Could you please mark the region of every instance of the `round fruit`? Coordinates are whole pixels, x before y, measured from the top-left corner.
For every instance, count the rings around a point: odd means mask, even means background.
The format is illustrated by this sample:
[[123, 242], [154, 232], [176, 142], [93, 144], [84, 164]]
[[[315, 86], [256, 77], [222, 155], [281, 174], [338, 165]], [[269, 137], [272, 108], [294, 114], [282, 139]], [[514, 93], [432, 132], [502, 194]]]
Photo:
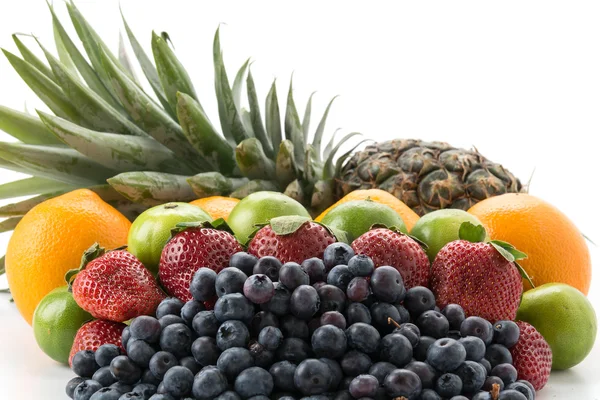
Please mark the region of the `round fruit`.
[[158, 271], [158, 266], [163, 248], [171, 236], [171, 231], [178, 223], [185, 222], [198, 222], [213, 221], [208, 213], [197, 206], [186, 203], [176, 202], [172, 202], [150, 208], [142, 213], [133, 223], [129, 232], [127, 243], [129, 251], [135, 256], [155, 275]]
[[235, 206], [239, 203], [239, 199], [229, 197], [217, 196], [212, 196], [192, 201], [190, 204], [197, 206], [201, 208], [205, 211], [215, 220], [222, 218], [227, 221], [229, 215]]
[[101, 199], [96, 193], [86, 189], [79, 189], [40, 203], [29, 211], [18, 224], [10, 238], [5, 259], [6, 273], [12, 296], [21, 315], [31, 324], [34, 311], [41, 299], [52, 290], [65, 284], [64, 276], [66, 272], [79, 266], [83, 252], [97, 241], [102, 247], [110, 249], [125, 245], [127, 241], [127, 233], [131, 225], [128, 219]]
[[389, 228], [394, 227], [407, 234], [406, 226], [400, 215], [389, 206], [368, 200], [358, 200], [343, 203], [334, 208], [324, 216], [321, 221], [324, 225], [347, 232], [350, 240], [353, 240], [370, 230], [373, 225], [381, 224]]
[[[468, 212], [479, 218], [491, 239], [509, 242], [521, 251], [527, 254], [528, 258], [519, 262], [537, 286], [553, 282], [565, 283], [576, 288], [587, 296], [591, 280], [591, 258], [585, 239], [575, 225], [560, 211], [550, 204], [529, 194], [520, 193], [518, 194], [506, 194], [486, 199], [473, 206]], [[529, 283], [524, 280], [524, 290], [532, 289]]]
[[475, 225], [482, 225], [478, 219], [465, 211], [457, 209], [441, 209], [427, 214], [420, 218], [413, 227], [410, 233], [428, 246], [427, 250], [427, 254], [431, 262], [433, 262], [438, 252], [448, 243], [459, 239], [459, 228], [463, 222], [470, 222]]
[[40, 348], [51, 358], [61, 363], [68, 364], [69, 356], [77, 331], [84, 323], [93, 319], [91, 315], [79, 307], [73, 298], [72, 293], [68, 290], [68, 286], [63, 286], [53, 290], [42, 299], [34, 312], [32, 325], [35, 338]]
[[368, 189], [364, 190], [356, 190], [349, 193], [327, 209], [318, 216], [315, 221], [320, 222], [329, 211], [341, 204], [351, 201], [369, 199], [375, 202], [389, 206], [400, 215], [408, 230], [411, 230], [419, 218], [419, 215], [417, 214], [403, 202], [389, 192], [379, 189]]
[[281, 193], [265, 191], [252, 193], [240, 201], [231, 212], [228, 219], [228, 224], [235, 234], [239, 241], [243, 243], [247, 241], [249, 237], [256, 229], [256, 225], [266, 223], [273, 218], [281, 216], [295, 215], [308, 217], [311, 218], [309, 214], [301, 204], [295, 200]]
[[524, 293], [517, 315], [516, 319], [528, 322], [536, 328], [546, 340], [552, 349], [552, 368], [556, 370], [568, 369], [580, 363], [587, 356], [594, 346], [597, 330], [597, 321], [595, 311], [589, 300], [578, 290], [568, 285], [559, 283], [548, 283]]

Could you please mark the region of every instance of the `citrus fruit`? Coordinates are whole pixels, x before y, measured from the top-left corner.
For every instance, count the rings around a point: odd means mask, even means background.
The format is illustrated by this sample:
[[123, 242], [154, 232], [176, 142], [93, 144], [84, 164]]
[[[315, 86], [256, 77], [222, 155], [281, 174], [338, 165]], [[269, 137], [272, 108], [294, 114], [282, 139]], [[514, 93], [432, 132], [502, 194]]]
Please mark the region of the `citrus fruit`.
[[40, 302], [34, 312], [32, 325], [35, 338], [40, 348], [51, 358], [61, 363], [67, 364], [75, 336], [78, 330], [84, 323], [93, 319], [91, 315], [78, 306], [67, 286], [62, 286], [53, 290], [44, 297]]
[[197, 222], [212, 221], [211, 216], [204, 210], [197, 206], [181, 202], [172, 202], [150, 208], [138, 216], [133, 223], [129, 232], [127, 241], [128, 251], [138, 258], [142, 263], [147, 268], [155, 275], [158, 271], [158, 266], [163, 248], [171, 236], [171, 231], [178, 223], [185, 222]]
[[400, 215], [389, 206], [369, 200], [356, 200], [343, 203], [329, 211], [321, 220], [323, 224], [332, 228], [344, 231], [347, 233], [351, 241], [357, 238], [368, 231], [374, 225], [384, 225], [387, 227], [395, 227], [405, 233], [407, 232], [405, 224]]
[[480, 221], [474, 216], [462, 210], [456, 209], [442, 209], [431, 212], [425, 215], [418, 220], [410, 232], [412, 236], [414, 236], [429, 246], [426, 251], [430, 261], [433, 262], [438, 252], [448, 243], [459, 239], [459, 228], [463, 222], [470, 222], [475, 225], [482, 225]]
[[270, 219], [281, 216], [294, 215], [310, 217], [306, 209], [297, 201], [281, 193], [266, 191], [261, 191], [250, 194], [239, 202], [231, 212], [227, 222], [240, 242], [245, 243], [249, 237], [256, 229], [258, 224], [262, 224], [267, 223]]
[[580, 363], [590, 352], [594, 346], [597, 330], [597, 321], [595, 312], [589, 300], [578, 290], [568, 285], [560, 283], [547, 283], [524, 293], [521, 304], [518, 310], [516, 319], [530, 323], [542, 334], [552, 349], [552, 368], [558, 370], [568, 369]]
[[356, 190], [349, 193], [327, 209], [318, 216], [315, 221], [320, 222], [328, 212], [339, 205], [350, 201], [359, 200], [364, 200], [369, 199], [375, 202], [389, 206], [397, 212], [404, 222], [408, 230], [410, 231], [419, 218], [419, 215], [417, 214], [403, 202], [390, 193], [380, 189], [365, 189], [363, 190]]
[[189, 203], [197, 206], [201, 208], [205, 211], [215, 220], [222, 218], [227, 221], [229, 215], [233, 209], [239, 201], [239, 199], [229, 197], [217, 196], [212, 196], [192, 201]]
[[[550, 204], [534, 196], [524, 193], [506, 194], [486, 199], [473, 206], [468, 212], [478, 217], [485, 227], [490, 238], [508, 242], [527, 254], [529, 258], [519, 261], [536, 286], [552, 282], [561, 282], [573, 286], [586, 295], [589, 290], [591, 278], [591, 258], [585, 239], [575, 225], [559, 210]], [[532, 287], [524, 280], [524, 289], [528, 290]]]
[[79, 189], [38, 204], [27, 213], [16, 227], [10, 239], [5, 257], [7, 278], [16, 306], [23, 317], [31, 324], [33, 313], [40, 300], [53, 289], [65, 283], [64, 276], [67, 271], [79, 266], [83, 252], [96, 242], [106, 248], [110, 249], [125, 245], [127, 241], [127, 233], [131, 224], [122, 214], [105, 202], [95, 193], [86, 189]]

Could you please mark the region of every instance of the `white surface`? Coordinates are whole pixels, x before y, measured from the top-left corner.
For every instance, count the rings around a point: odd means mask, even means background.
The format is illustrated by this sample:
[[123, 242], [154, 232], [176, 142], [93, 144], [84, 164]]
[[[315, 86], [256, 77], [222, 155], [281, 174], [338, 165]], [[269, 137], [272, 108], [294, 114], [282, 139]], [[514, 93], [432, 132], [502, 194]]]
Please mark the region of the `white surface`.
[[[376, 140], [406, 137], [448, 141], [457, 146], [476, 146], [485, 156], [502, 163], [526, 182], [535, 168], [531, 193], [552, 202], [572, 218], [582, 231], [599, 243], [600, 233], [597, 209], [600, 192], [597, 174], [597, 135], [600, 128], [600, 26], [597, 22], [600, 4], [592, 1], [565, 2], [543, 1], [517, 2], [441, 1], [392, 3], [316, 2], [206, 2], [121, 0], [123, 10], [139, 40], [148, 45], [151, 29], [168, 31], [209, 115], [216, 121], [211, 52], [212, 36], [219, 23], [227, 23], [221, 29], [225, 61], [232, 75], [249, 55], [255, 60], [252, 69], [261, 99], [265, 96], [272, 79], [278, 77], [279, 98], [284, 100], [290, 73], [295, 70], [296, 101], [301, 115], [309, 93], [319, 89], [312, 108], [320, 111], [333, 95], [341, 95], [331, 114], [327, 132], [341, 126], [346, 131], [357, 130]], [[66, 368], [57, 366], [37, 349], [30, 328], [19, 316], [5, 294], [0, 297], [0, 393], [4, 399], [64, 399], [63, 386], [72, 375]], [[46, 46], [52, 48], [51, 21], [44, 0], [3, 1], [0, 10], [0, 46], [16, 52], [10, 36], [14, 32], [34, 32]], [[599, 399], [600, 349], [599, 342], [586, 361], [568, 372], [554, 373], [548, 386], [539, 393], [538, 399], [570, 398]], [[117, 0], [80, 0], [77, 5], [102, 37], [116, 47], [120, 23]], [[5, 60], [0, 56], [0, 104], [31, 111], [42, 106]], [[589, 298], [600, 311], [600, 283], [596, 275]], [[16, 179], [19, 175], [1, 171], [0, 182]], [[598, 248], [591, 248], [596, 269], [600, 260]], [[4, 251], [9, 234], [1, 234], [0, 251]], [[66, 16], [64, 5], [56, 1], [59, 15]]]

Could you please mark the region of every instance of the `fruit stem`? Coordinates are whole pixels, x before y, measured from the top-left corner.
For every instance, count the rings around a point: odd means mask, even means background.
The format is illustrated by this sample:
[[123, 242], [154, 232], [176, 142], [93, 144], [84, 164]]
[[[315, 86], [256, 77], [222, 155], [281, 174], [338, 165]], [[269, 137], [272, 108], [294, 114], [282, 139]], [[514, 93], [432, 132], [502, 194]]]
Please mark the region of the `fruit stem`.
[[500, 385], [496, 383], [495, 382], [492, 386], [492, 390], [490, 391], [492, 398], [492, 400], [498, 400], [500, 391]]
[[390, 317], [388, 317], [388, 325], [392, 325], [392, 324], [398, 328], [400, 328], [400, 324], [399, 324], [394, 320]]

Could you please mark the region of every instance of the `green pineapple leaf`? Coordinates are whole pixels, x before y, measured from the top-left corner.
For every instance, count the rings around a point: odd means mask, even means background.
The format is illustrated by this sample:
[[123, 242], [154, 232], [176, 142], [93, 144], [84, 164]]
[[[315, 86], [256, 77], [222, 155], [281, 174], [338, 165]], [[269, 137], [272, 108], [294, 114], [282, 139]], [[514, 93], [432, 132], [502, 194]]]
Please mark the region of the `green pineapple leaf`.
[[279, 191], [279, 188], [276, 183], [277, 182], [265, 180], [256, 179], [258, 180], [252, 180], [241, 186], [230, 194], [230, 197], [241, 199], [253, 193], [260, 191]]
[[244, 63], [235, 76], [234, 81], [232, 87], [232, 93], [233, 101], [239, 113], [241, 110], [241, 102], [243, 86], [244, 78], [250, 62], [250, 57]]
[[262, 148], [262, 146], [259, 140], [255, 138], [249, 138], [241, 142], [235, 149], [235, 155], [238, 167], [239, 167], [243, 175], [251, 179], [265, 179], [274, 180], [276, 177], [276, 166], [274, 161], [267, 157]]
[[59, 190], [74, 189], [78, 186], [66, 184], [62, 182], [51, 179], [36, 177], [31, 177], [10, 182], [0, 185], [0, 199], [5, 199], [15, 197], [27, 196]]
[[13, 231], [22, 218], [21, 216], [17, 217], [13, 217], [5, 219], [4, 220], [0, 222], [0, 233], [11, 231]]
[[59, 145], [64, 143], [54, 136], [38, 118], [30, 114], [14, 110], [0, 105], [0, 129], [22, 142], [27, 144], [54, 145]]
[[320, 162], [319, 157], [316, 151], [312, 145], [307, 145], [305, 156], [304, 173], [304, 179], [308, 184], [312, 185], [323, 176], [323, 164]]
[[337, 128], [333, 133], [323, 152], [323, 154], [322, 159], [326, 160], [328, 158], [336, 143], [335, 139], [337, 134], [341, 129], [342, 128]]
[[[123, 36], [121, 32], [119, 32], [119, 36], [118, 59], [120, 64], [125, 72], [129, 77], [136, 85], [140, 86], [140, 84], [136, 74], [133, 68], [132, 62], [126, 47]], [[105, 52], [102, 53], [105, 54]]]
[[252, 129], [254, 132], [255, 136], [261, 143], [266, 155], [273, 160], [275, 157], [274, 149], [270, 137], [268, 136], [262, 121], [261, 112], [255, 85], [250, 69], [249, 68], [246, 82], [247, 90], [247, 95], [250, 108], [250, 116]]
[[189, 202], [196, 199], [196, 196], [187, 182], [188, 177], [179, 175], [148, 171], [124, 172], [106, 180], [115, 190], [134, 203], [138, 203], [149, 206], [154, 206], [174, 201]]
[[[69, 51], [64, 43], [62, 38], [61, 33], [56, 23], [53, 20], [53, 33], [56, 50], [59, 58], [60, 62], [64, 64], [74, 75], [78, 76], [77, 68], [74, 62], [69, 53]], [[102, 89], [108, 94], [108, 93], [102, 85]], [[50, 6], [52, 11], [52, 6]]]
[[294, 155], [297, 162], [297, 166], [300, 171], [302, 171], [304, 167], [305, 153], [305, 146], [306, 144], [302, 133], [302, 129], [300, 121], [293, 97], [293, 80], [290, 80], [290, 84], [288, 93], [285, 118], [284, 126], [286, 139], [291, 141], [294, 145]]
[[309, 142], [308, 141], [310, 125], [312, 109], [312, 100], [316, 92], [313, 92], [309, 97], [305, 110], [302, 122], [302, 130], [305, 144]]
[[252, 121], [252, 117], [249, 110], [243, 107], [240, 111], [240, 117], [244, 127], [245, 127], [246, 132], [252, 137], [256, 137], [254, 135]]
[[280, 143], [279, 150], [277, 153], [276, 164], [275, 163], [276, 171], [276, 176], [279, 183], [282, 187], [286, 187], [290, 183], [298, 177], [298, 170], [294, 153], [294, 146], [292, 142], [288, 140], [285, 140]]
[[213, 196], [228, 196], [228, 195], [242, 186], [248, 183], [248, 178], [234, 178], [226, 177], [220, 173], [215, 171], [209, 172], [201, 173], [187, 179], [194, 192], [199, 198], [203, 198]]
[[[335, 100], [338, 96], [335, 96], [328, 104], [316, 130], [313, 141], [313, 146], [320, 158], [321, 156], [321, 152], [322, 140], [325, 129], [327, 119], [332, 105]], [[327, 156], [323, 157], [327, 159]]]
[[370, 139], [364, 139], [359, 142], [355, 145], [349, 150], [337, 158], [334, 170], [334, 172], [333, 176], [339, 176], [341, 172], [344, 162], [353, 154], [354, 150], [364, 143], [370, 141]]
[[2, 275], [4, 274], [6, 270], [5, 269], [5, 256], [3, 255], [0, 259], [0, 275]]
[[24, 60], [32, 65], [49, 78], [49, 79], [54, 80], [54, 76], [52, 70], [31, 51], [20, 39], [18, 34], [13, 34], [12, 37], [16, 45]]
[[323, 179], [333, 179], [335, 172], [334, 159], [335, 155], [342, 145], [346, 142], [353, 137], [361, 135], [359, 132], [353, 132], [346, 135], [333, 147], [328, 156], [325, 162], [323, 170]]
[[481, 225], [476, 225], [470, 222], [466, 221], [460, 225], [459, 230], [459, 239], [464, 240], [474, 243], [484, 242], [487, 238], [487, 234], [485, 228]]
[[307, 193], [302, 183], [297, 179], [288, 184], [283, 193], [287, 196], [297, 201], [302, 204], [306, 203], [305, 199], [307, 195]]
[[267, 133], [270, 138], [273, 149], [278, 149], [282, 141], [281, 120], [278, 99], [276, 89], [276, 81], [273, 81], [266, 99], [266, 103], [265, 107], [266, 113], [266, 129]]
[[15, 203], [5, 205], [0, 208], [0, 217], [7, 217], [22, 216], [24, 215], [37, 205], [49, 199], [63, 194], [71, 190], [69, 189], [64, 189], [46, 193]]
[[314, 185], [310, 203], [313, 211], [316, 215], [321, 214], [327, 207], [335, 202], [334, 188], [334, 184], [333, 180], [318, 180]]

